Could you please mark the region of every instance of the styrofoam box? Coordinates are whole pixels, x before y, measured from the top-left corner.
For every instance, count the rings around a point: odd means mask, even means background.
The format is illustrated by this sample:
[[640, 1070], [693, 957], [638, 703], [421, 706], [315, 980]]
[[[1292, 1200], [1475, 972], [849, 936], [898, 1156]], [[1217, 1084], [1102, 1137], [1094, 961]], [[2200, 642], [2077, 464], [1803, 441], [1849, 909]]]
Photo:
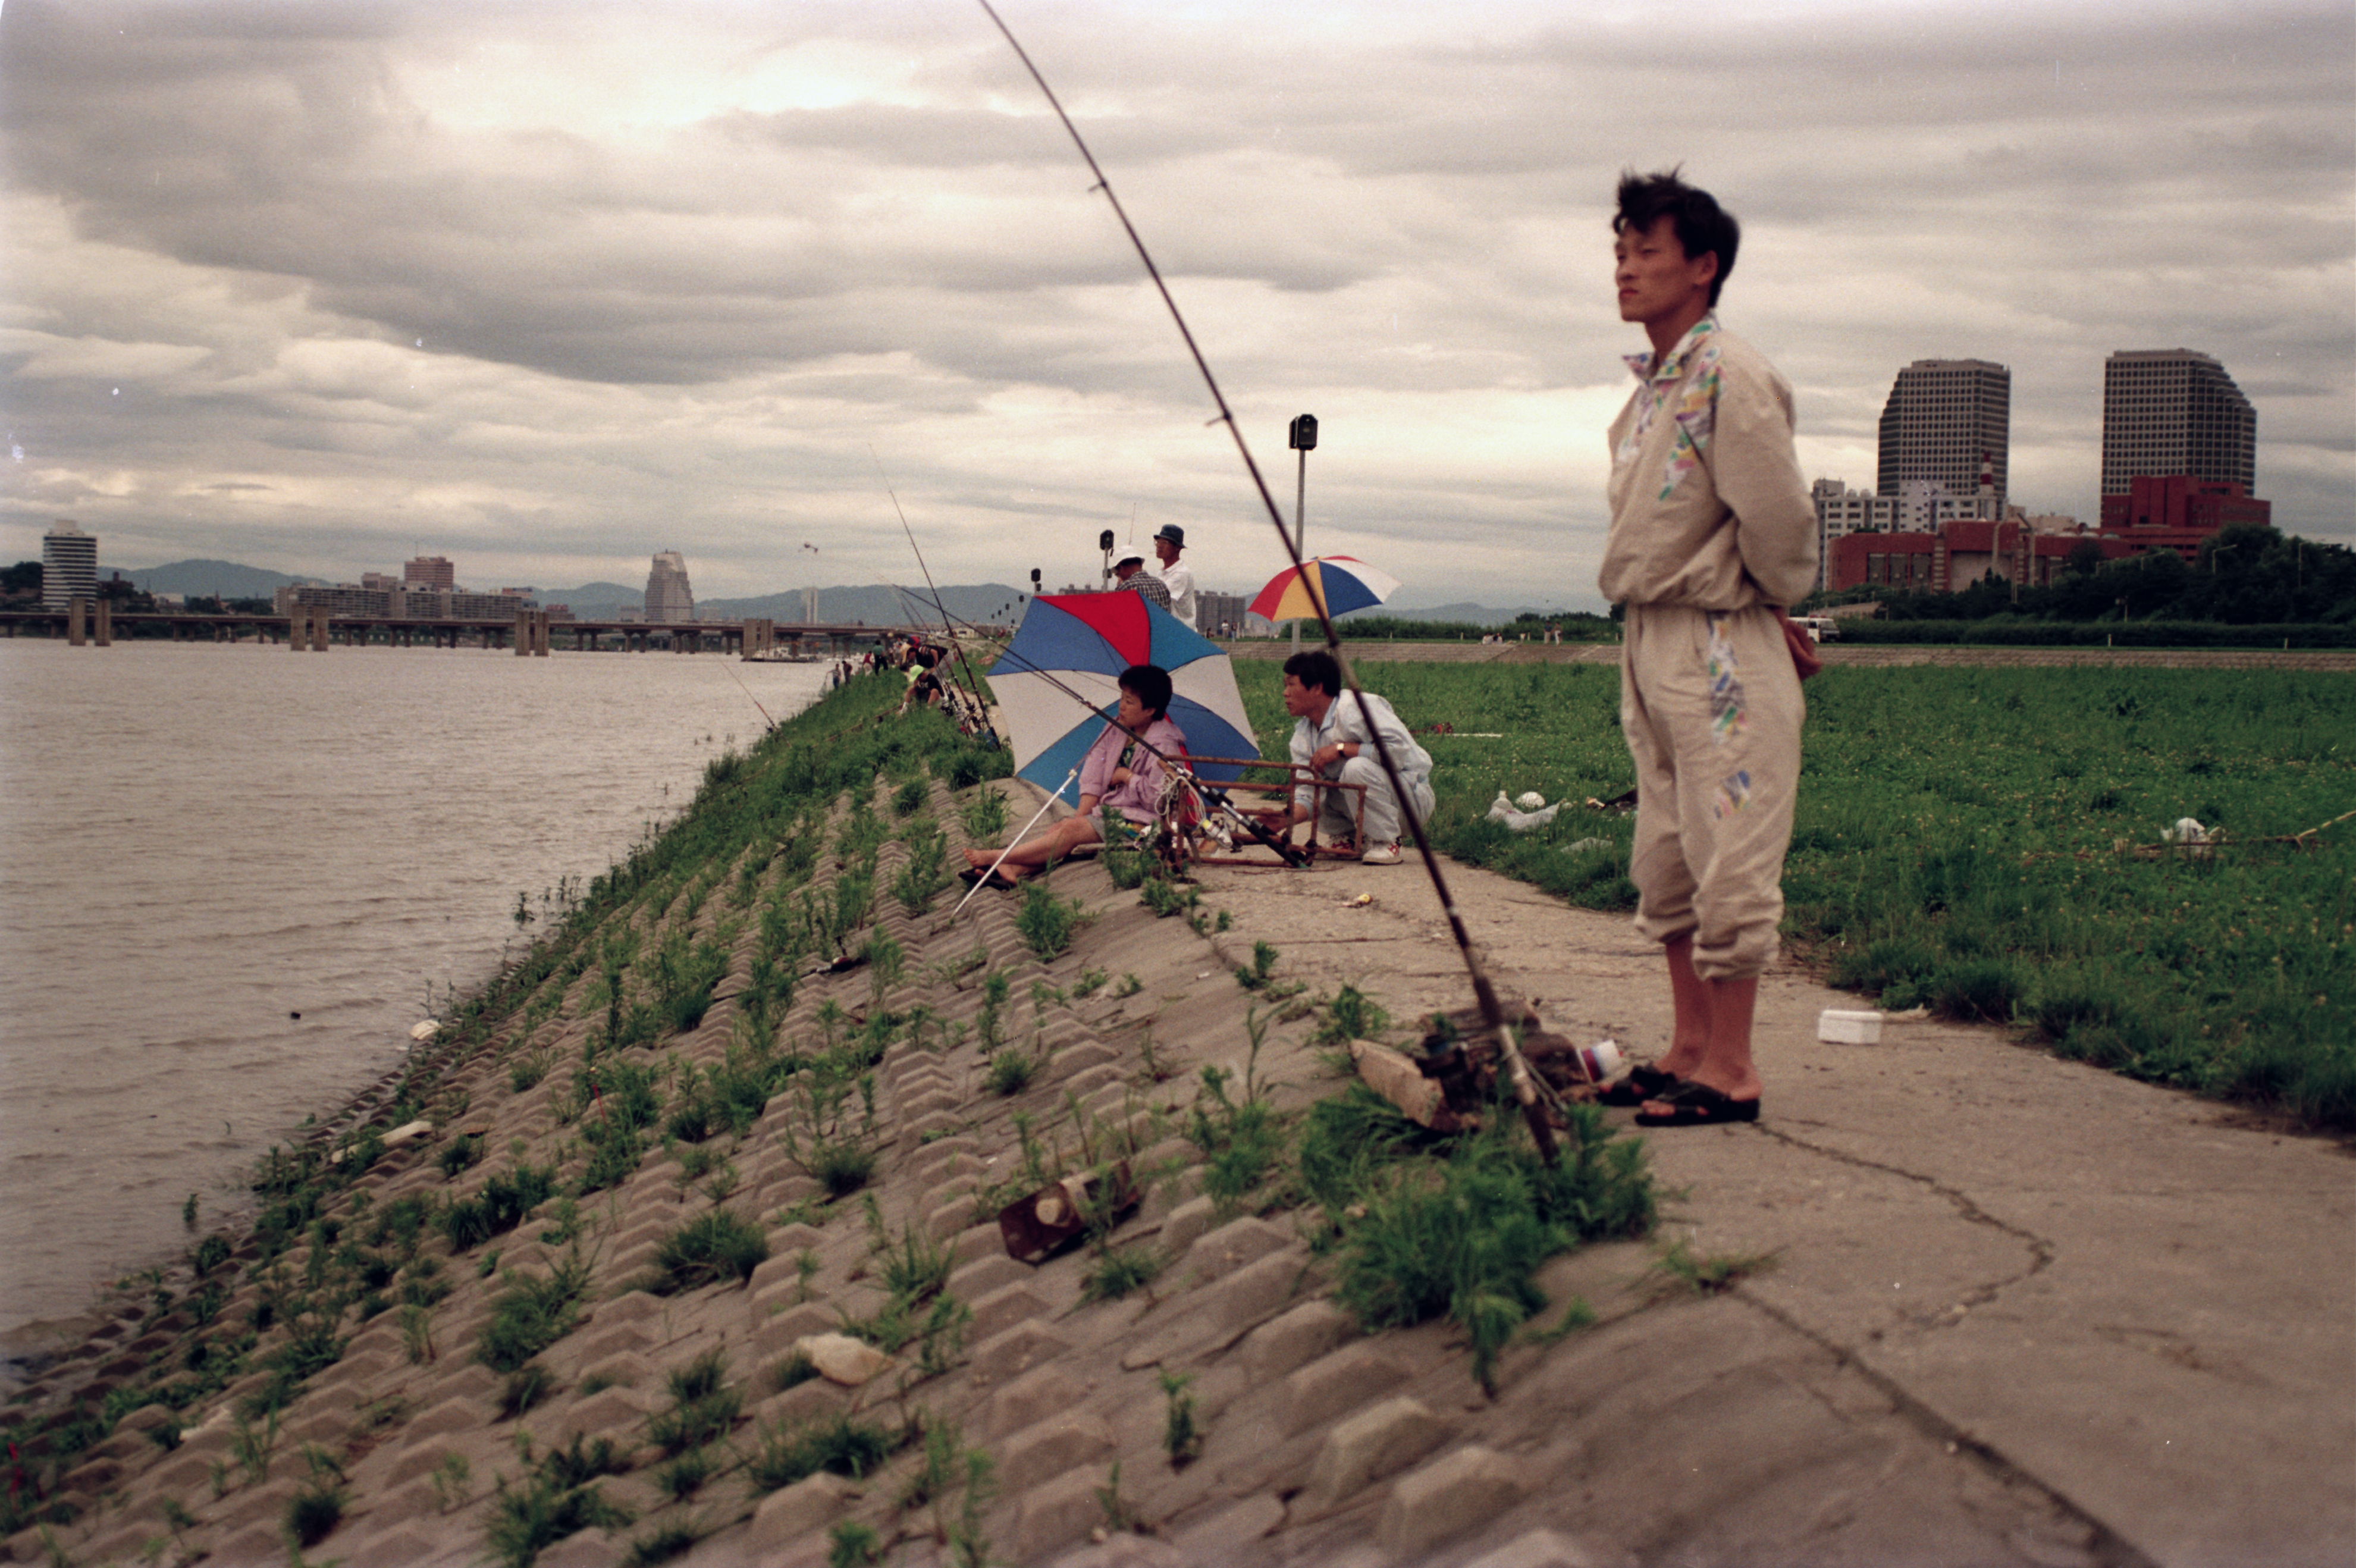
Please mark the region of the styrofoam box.
[[1818, 1027], [1818, 1039], [1829, 1043], [1874, 1044], [1880, 1042], [1882, 1020], [1879, 1012], [1828, 1009], [1821, 1013]]

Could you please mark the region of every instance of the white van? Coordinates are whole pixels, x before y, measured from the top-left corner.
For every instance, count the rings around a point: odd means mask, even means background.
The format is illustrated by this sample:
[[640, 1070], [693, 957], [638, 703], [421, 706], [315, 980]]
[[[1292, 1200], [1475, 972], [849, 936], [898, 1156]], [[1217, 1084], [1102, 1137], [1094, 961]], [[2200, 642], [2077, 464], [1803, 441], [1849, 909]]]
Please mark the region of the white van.
[[1835, 618], [1828, 617], [1808, 617], [1800, 618], [1799, 623], [1815, 639], [1820, 642], [1840, 636], [1838, 622]]

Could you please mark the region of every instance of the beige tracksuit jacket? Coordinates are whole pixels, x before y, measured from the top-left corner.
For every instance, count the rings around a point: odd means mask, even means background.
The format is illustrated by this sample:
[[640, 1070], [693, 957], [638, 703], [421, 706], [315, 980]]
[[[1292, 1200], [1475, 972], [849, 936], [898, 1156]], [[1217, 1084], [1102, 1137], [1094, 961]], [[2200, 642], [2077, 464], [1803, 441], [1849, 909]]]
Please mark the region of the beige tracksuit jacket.
[[1642, 382], [1612, 429], [1611, 525], [1599, 580], [1606, 599], [1624, 605], [1622, 723], [1637, 772], [1638, 811], [1630, 875], [1639, 888], [1638, 930], [1663, 942], [1691, 936], [1697, 972], [1710, 980], [1756, 975], [1774, 956], [1783, 902], [1779, 881], [1793, 824], [1804, 704], [1780, 625], [1768, 607], [1790, 605], [1813, 588], [1818, 557], [1814, 505], [1795, 459], [1791, 388], [1762, 355], [1706, 316], [1655, 368], [1648, 356], [1629, 358]]

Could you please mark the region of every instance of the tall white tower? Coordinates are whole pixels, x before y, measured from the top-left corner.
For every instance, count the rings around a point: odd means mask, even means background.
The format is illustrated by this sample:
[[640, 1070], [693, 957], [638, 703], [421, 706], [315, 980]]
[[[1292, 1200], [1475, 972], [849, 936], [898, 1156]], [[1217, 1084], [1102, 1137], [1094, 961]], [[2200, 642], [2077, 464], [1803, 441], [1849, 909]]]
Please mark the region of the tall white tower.
[[645, 614], [648, 623], [690, 623], [695, 620], [695, 609], [687, 572], [680, 552], [667, 551], [654, 553], [646, 590]]
[[71, 598], [95, 599], [97, 583], [96, 573], [97, 538], [84, 532], [71, 520], [61, 520], [44, 536], [42, 603], [46, 608], [65, 609]]

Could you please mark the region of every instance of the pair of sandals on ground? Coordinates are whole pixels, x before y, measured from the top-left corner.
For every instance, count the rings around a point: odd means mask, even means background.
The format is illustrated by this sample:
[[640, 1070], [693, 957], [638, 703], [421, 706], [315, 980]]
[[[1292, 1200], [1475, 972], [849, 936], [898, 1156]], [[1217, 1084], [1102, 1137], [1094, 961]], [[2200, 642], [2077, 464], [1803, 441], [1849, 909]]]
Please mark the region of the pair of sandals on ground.
[[1649, 1064], [1639, 1064], [1597, 1096], [1600, 1104], [1639, 1109], [1635, 1121], [1639, 1125], [1657, 1127], [1693, 1126], [1757, 1122], [1760, 1112], [1760, 1099], [1736, 1100], [1706, 1084], [1683, 1079]]

